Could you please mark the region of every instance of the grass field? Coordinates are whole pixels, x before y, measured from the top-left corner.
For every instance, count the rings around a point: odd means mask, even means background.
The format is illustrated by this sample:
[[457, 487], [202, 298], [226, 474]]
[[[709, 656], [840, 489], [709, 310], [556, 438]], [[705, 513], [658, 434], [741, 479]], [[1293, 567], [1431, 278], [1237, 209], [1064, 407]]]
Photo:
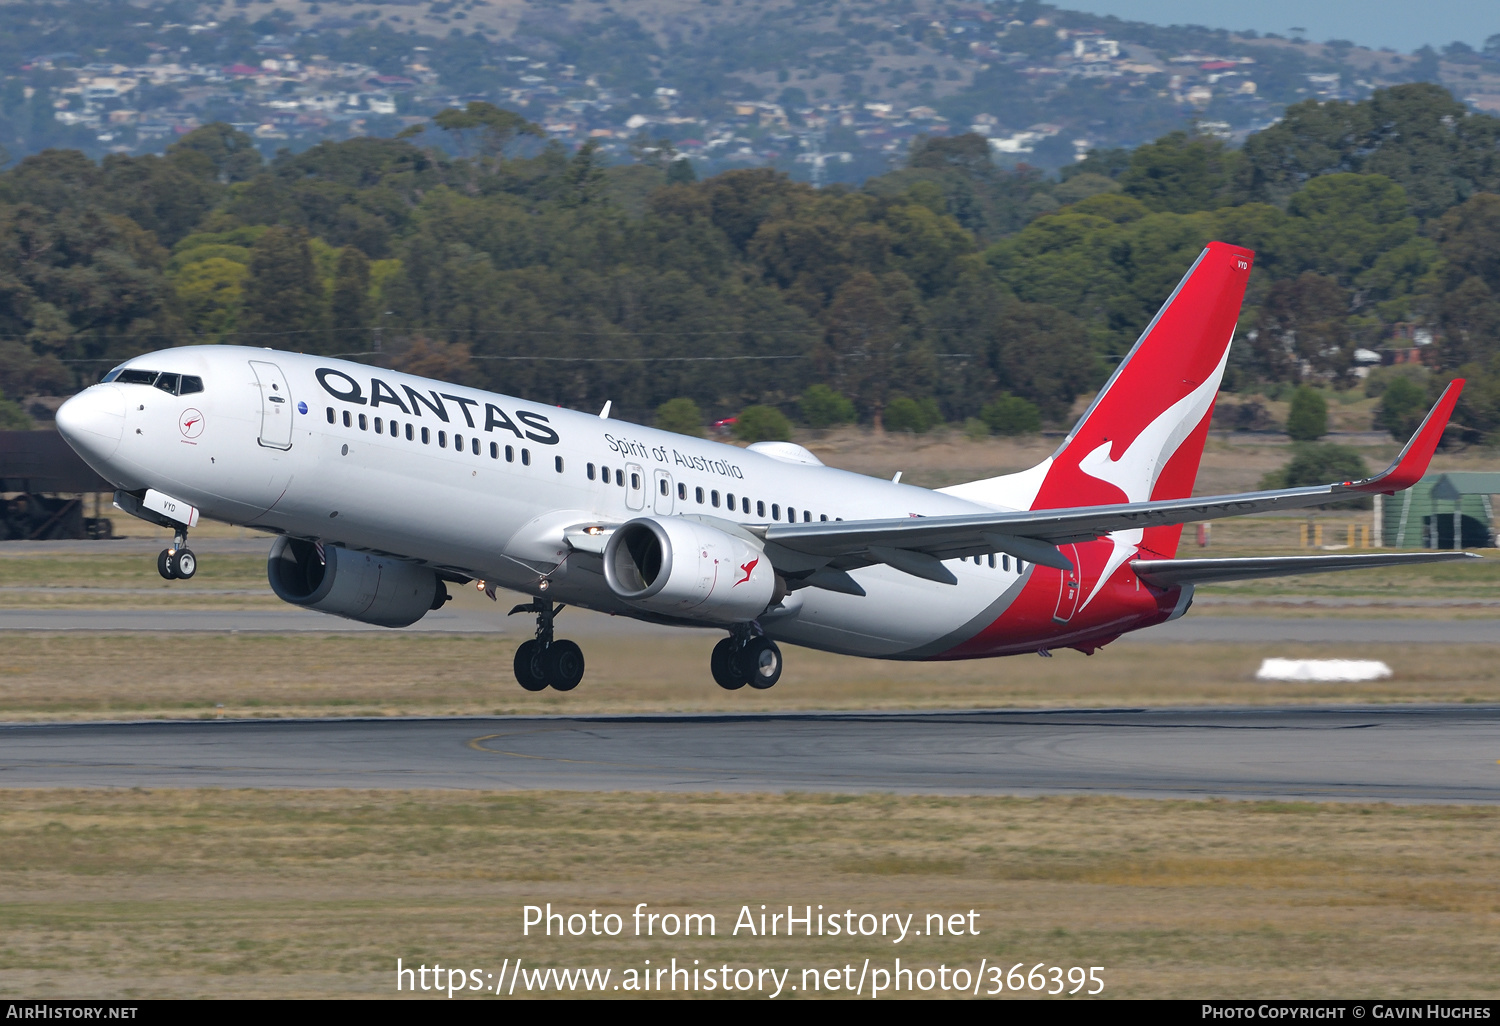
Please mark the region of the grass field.
[[864, 660], [788, 648], [787, 669], [776, 689], [723, 692], [708, 676], [708, 653], [718, 634], [598, 638], [586, 645], [589, 670], [584, 685], [572, 693], [526, 693], [512, 679], [511, 660], [519, 635], [262, 635], [39, 633], [0, 632], [0, 720], [41, 720], [317, 716], [463, 715], [696, 711], [744, 712], [819, 709], [882, 709], [1376, 702], [1500, 702], [1500, 645], [1437, 646], [1277, 646], [1275, 655], [1320, 657], [1382, 658], [1394, 669], [1394, 679], [1360, 684], [1260, 683], [1252, 678], [1267, 650], [1265, 645], [1121, 643], [1091, 657], [1065, 650], [1049, 660], [1028, 656], [955, 663], [904, 663]]
[[[1500, 809], [1065, 798], [1038, 799], [529, 793], [478, 795], [424, 792], [0, 791], [0, 996], [331, 996], [393, 994], [395, 960], [497, 971], [506, 957], [546, 966], [641, 967], [645, 959], [794, 969], [873, 965], [977, 967], [979, 963], [1104, 966], [1107, 996], [1497, 997], [1494, 960], [1500, 929]], [[729, 935], [742, 904], [881, 913], [978, 912], [979, 937], [755, 938]], [[654, 911], [714, 913], [717, 936], [698, 939], [522, 938], [521, 906], [551, 902], [561, 910], [627, 914], [642, 900]]]

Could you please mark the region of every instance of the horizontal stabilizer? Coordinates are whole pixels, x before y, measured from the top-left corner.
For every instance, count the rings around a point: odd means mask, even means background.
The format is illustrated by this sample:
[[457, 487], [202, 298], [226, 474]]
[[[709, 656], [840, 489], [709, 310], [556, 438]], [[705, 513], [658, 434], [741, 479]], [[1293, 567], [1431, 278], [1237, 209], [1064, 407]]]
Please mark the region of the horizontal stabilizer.
[[1345, 555], [1149, 560], [1133, 560], [1130, 567], [1145, 583], [1162, 588], [1315, 573], [1477, 559], [1482, 558], [1474, 554], [1456, 551], [1427, 551], [1410, 553], [1378, 553]]

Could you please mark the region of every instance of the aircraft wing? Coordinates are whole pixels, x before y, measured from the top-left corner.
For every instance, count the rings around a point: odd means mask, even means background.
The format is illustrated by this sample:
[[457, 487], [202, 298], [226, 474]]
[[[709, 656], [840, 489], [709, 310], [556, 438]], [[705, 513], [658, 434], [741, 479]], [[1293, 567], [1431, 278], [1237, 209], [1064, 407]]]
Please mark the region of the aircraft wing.
[[1161, 587], [1172, 587], [1187, 584], [1203, 584], [1345, 570], [1364, 569], [1437, 562], [1464, 561], [1482, 558], [1476, 554], [1458, 551], [1430, 551], [1413, 553], [1384, 553], [1266, 557], [1149, 560], [1132, 560], [1130, 566], [1146, 583]]
[[956, 579], [940, 560], [1002, 551], [1030, 562], [1071, 570], [1071, 564], [1056, 546], [1124, 530], [1210, 520], [1278, 510], [1304, 508], [1363, 494], [1393, 494], [1416, 483], [1424, 475], [1463, 386], [1462, 379], [1453, 381], [1391, 466], [1381, 473], [1360, 481], [1219, 496], [1069, 508], [856, 521], [779, 524], [748, 528], [764, 538], [773, 565], [784, 572], [821, 574], [883, 563], [919, 577], [954, 584]]

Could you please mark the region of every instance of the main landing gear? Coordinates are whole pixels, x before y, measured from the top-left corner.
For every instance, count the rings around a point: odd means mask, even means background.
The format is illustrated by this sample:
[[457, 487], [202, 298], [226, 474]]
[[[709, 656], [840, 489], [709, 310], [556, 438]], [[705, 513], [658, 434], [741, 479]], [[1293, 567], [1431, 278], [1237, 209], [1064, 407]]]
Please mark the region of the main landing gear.
[[539, 598], [530, 603], [514, 607], [509, 614], [532, 612], [537, 615], [536, 638], [519, 645], [514, 658], [514, 670], [518, 683], [527, 691], [538, 692], [550, 687], [559, 691], [572, 691], [581, 681], [586, 669], [583, 654], [577, 643], [567, 640], [554, 640], [553, 619], [565, 606], [554, 607], [551, 599]]
[[779, 647], [768, 638], [752, 634], [748, 626], [737, 628], [734, 633], [717, 644], [711, 653], [710, 668], [715, 681], [725, 690], [736, 690], [746, 685], [759, 690], [769, 689], [777, 683], [782, 672], [783, 662]]
[[176, 531], [173, 546], [159, 553], [157, 563], [159, 574], [166, 580], [193, 578], [196, 571], [196, 555], [186, 547], [187, 528], [180, 526]]

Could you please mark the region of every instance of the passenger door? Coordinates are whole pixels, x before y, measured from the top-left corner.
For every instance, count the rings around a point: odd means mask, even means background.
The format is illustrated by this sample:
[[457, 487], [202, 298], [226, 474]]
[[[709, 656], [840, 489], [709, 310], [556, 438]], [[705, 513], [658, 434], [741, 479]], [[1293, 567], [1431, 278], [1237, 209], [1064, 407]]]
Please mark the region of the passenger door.
[[671, 515], [673, 511], [674, 498], [673, 491], [673, 482], [670, 474], [663, 470], [656, 470], [653, 475], [654, 481], [654, 510], [659, 515]]
[[285, 377], [278, 365], [267, 362], [251, 360], [250, 365], [257, 378], [261, 399], [261, 427], [259, 441], [260, 446], [281, 450], [289, 450], [292, 444], [293, 410]]

